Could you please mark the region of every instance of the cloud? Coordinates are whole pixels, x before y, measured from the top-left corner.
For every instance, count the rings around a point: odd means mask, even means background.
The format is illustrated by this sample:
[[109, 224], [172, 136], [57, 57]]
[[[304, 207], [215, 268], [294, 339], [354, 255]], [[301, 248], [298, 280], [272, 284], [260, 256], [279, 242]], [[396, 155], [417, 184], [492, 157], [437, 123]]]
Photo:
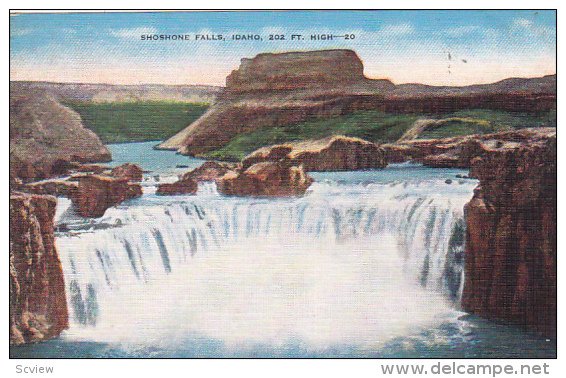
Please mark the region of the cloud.
[[23, 36], [31, 34], [34, 30], [30, 28], [14, 28], [10, 30], [10, 35], [13, 36]]
[[385, 25], [377, 31], [377, 35], [393, 37], [398, 36], [403, 36], [411, 34], [414, 32], [414, 27], [409, 23], [401, 23], [399, 24], [393, 24]]
[[462, 26], [450, 28], [445, 30], [444, 32], [448, 35], [454, 37], [461, 37], [475, 32], [479, 30], [479, 26], [469, 25], [467, 26]]
[[511, 30], [518, 31], [527, 33], [532, 35], [546, 37], [553, 36], [555, 33], [555, 29], [551, 27], [539, 25], [532, 20], [524, 18], [518, 18], [513, 21]]
[[138, 27], [136, 28], [110, 29], [109, 31], [111, 35], [115, 37], [127, 39], [138, 38], [144, 34], [155, 34], [159, 31], [153, 27]]

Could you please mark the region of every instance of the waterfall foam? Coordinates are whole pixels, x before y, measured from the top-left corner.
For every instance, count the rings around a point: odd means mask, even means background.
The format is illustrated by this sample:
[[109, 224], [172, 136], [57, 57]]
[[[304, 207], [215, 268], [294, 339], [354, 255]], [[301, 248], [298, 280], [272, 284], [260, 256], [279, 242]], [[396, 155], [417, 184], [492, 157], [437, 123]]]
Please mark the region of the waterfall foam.
[[113, 342], [127, 342], [156, 344], [182, 342], [190, 337], [209, 337], [229, 344], [264, 343], [275, 345], [296, 340], [320, 347], [336, 344], [374, 345], [437, 322], [458, 302], [463, 280], [463, 206], [471, 197], [475, 182], [467, 180], [449, 185], [439, 180], [421, 182], [352, 184], [316, 182], [305, 197], [290, 199], [232, 198], [219, 196], [212, 183], [201, 185], [197, 195], [168, 198], [150, 196], [130, 207], [110, 209], [101, 221], [110, 227], [63, 233], [56, 240], [62, 258], [74, 323], [66, 337]]

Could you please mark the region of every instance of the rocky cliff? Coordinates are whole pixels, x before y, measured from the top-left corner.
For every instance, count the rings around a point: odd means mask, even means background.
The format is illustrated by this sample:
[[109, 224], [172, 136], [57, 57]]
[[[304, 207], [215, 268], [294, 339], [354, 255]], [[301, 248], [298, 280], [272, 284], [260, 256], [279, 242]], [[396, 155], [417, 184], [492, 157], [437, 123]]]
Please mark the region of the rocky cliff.
[[242, 59], [239, 69], [233, 71], [226, 79], [226, 89], [230, 93], [283, 90], [310, 89], [314, 86], [319, 87], [356, 84], [366, 80], [363, 73], [363, 65], [356, 53], [350, 50], [328, 50], [324, 51], [313, 51], [308, 53], [296, 52], [281, 54], [266, 53], [258, 55], [252, 59]]
[[18, 90], [11, 88], [10, 93], [10, 178], [19, 178], [25, 181], [29, 180], [45, 178], [63, 173], [72, 166], [71, 162], [85, 162], [108, 161], [112, 158], [107, 149], [93, 132], [83, 127], [80, 117], [77, 113], [62, 105], [50, 94], [44, 91], [32, 90]]
[[388, 80], [374, 80], [366, 78], [363, 73], [363, 65], [356, 53], [350, 50], [326, 50], [275, 54], [261, 54], [252, 59], [243, 59], [239, 68], [227, 77], [225, 90], [218, 95], [216, 103], [199, 119], [177, 134], [161, 144], [159, 148], [176, 150], [183, 154], [198, 155], [222, 147], [239, 134], [262, 128], [293, 124], [314, 118], [328, 118], [351, 113], [358, 110], [374, 109], [396, 113], [437, 113], [479, 108], [498, 109], [514, 111], [540, 111], [554, 108], [556, 99], [556, 75], [532, 79], [509, 79], [493, 84], [462, 87], [436, 87], [417, 84], [395, 85]]
[[68, 327], [68, 316], [63, 273], [60, 261], [54, 243], [54, 228], [53, 219], [55, 214], [56, 202], [55, 197], [44, 195], [38, 195], [19, 193], [12, 193], [10, 199], [10, 344], [19, 344], [43, 340], [58, 336], [62, 331]]
[[506, 131], [489, 134], [462, 136], [450, 138], [402, 140], [394, 144], [384, 144], [380, 146], [384, 151], [387, 161], [396, 163], [410, 161], [421, 163], [427, 166], [441, 168], [470, 168], [474, 158], [483, 156], [497, 150], [515, 149], [519, 146], [539, 143], [548, 139], [556, 137], [556, 128], [546, 127], [540, 127]]
[[491, 319], [513, 323], [551, 338], [556, 338], [557, 262], [557, 237], [556, 134], [542, 138], [532, 139], [527, 142], [510, 142], [483, 146], [483, 153], [471, 161], [470, 175], [480, 181], [473, 198], [465, 208], [467, 226], [465, 280], [462, 305], [466, 311]]

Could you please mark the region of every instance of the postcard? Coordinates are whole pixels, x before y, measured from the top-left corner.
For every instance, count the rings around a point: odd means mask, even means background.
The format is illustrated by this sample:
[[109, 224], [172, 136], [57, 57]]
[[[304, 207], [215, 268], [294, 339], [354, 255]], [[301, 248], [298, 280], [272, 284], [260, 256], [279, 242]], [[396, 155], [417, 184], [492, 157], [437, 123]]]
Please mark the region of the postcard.
[[11, 12], [10, 17], [10, 205], [9, 288], [10, 358], [557, 358], [557, 143], [556, 10], [299, 10], [269, 11]]

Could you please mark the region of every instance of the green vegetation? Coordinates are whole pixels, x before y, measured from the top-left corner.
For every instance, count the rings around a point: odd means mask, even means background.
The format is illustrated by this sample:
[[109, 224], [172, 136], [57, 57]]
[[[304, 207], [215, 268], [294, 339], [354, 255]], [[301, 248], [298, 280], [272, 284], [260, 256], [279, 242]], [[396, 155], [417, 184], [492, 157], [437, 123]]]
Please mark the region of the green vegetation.
[[420, 138], [435, 138], [448, 137], [460, 135], [481, 134], [516, 128], [548, 126], [556, 127], [556, 110], [536, 114], [516, 113], [494, 110], [474, 109], [439, 115], [395, 114], [386, 113], [376, 110], [360, 111], [347, 115], [326, 119], [315, 119], [296, 124], [256, 130], [239, 135], [230, 141], [226, 146], [206, 154], [205, 157], [222, 160], [240, 160], [248, 154], [263, 146], [310, 139], [318, 139], [334, 135], [346, 135], [380, 143], [393, 142], [400, 138], [413, 124], [418, 118], [454, 118], [436, 129], [427, 131], [421, 134]]
[[139, 102], [123, 102], [105, 103], [83, 102], [68, 102], [64, 104], [80, 114], [85, 126], [95, 132], [101, 139], [103, 143], [135, 142], [167, 139], [181, 130], [201, 116], [208, 108], [208, 104], [201, 104], [158, 101], [141, 101]]
[[528, 113], [508, 112], [496, 110], [475, 109], [460, 111], [434, 118], [453, 118], [452, 120], [435, 129], [426, 131], [421, 134], [419, 138], [423, 139], [430, 138], [442, 138], [463, 135], [492, 133], [500, 131], [530, 127], [556, 127], [556, 109], [539, 113]]
[[[314, 119], [296, 124], [261, 129], [238, 135], [222, 148], [205, 154], [209, 158], [223, 160], [239, 160], [258, 148], [268, 145], [312, 139], [319, 139], [334, 135], [346, 135], [380, 143], [393, 142], [400, 138], [420, 118], [451, 119], [437, 128], [423, 132], [418, 138], [439, 138], [480, 133], [488, 133], [517, 128], [547, 126], [556, 127], [556, 110], [536, 114], [528, 113], [515, 113], [496, 110], [474, 109], [439, 115], [397, 114], [386, 113], [376, 110], [358, 111], [351, 114], [327, 119]], [[70, 102], [64, 103], [80, 114], [86, 127], [95, 132], [104, 143], [132, 142], [167, 139], [181, 130], [201, 116], [208, 108], [207, 104], [155, 101], [117, 102], [112, 103]]]
[[397, 140], [406, 130], [410, 128], [418, 116], [409, 114], [390, 114], [373, 110], [371, 111], [360, 111], [347, 115], [326, 119], [316, 119], [296, 124], [257, 130], [239, 135], [233, 139], [226, 146], [206, 154], [208, 158], [223, 160], [239, 160], [251, 152], [263, 146], [310, 139], [319, 139], [334, 135], [343, 135], [357, 137], [367, 140], [383, 142]]

